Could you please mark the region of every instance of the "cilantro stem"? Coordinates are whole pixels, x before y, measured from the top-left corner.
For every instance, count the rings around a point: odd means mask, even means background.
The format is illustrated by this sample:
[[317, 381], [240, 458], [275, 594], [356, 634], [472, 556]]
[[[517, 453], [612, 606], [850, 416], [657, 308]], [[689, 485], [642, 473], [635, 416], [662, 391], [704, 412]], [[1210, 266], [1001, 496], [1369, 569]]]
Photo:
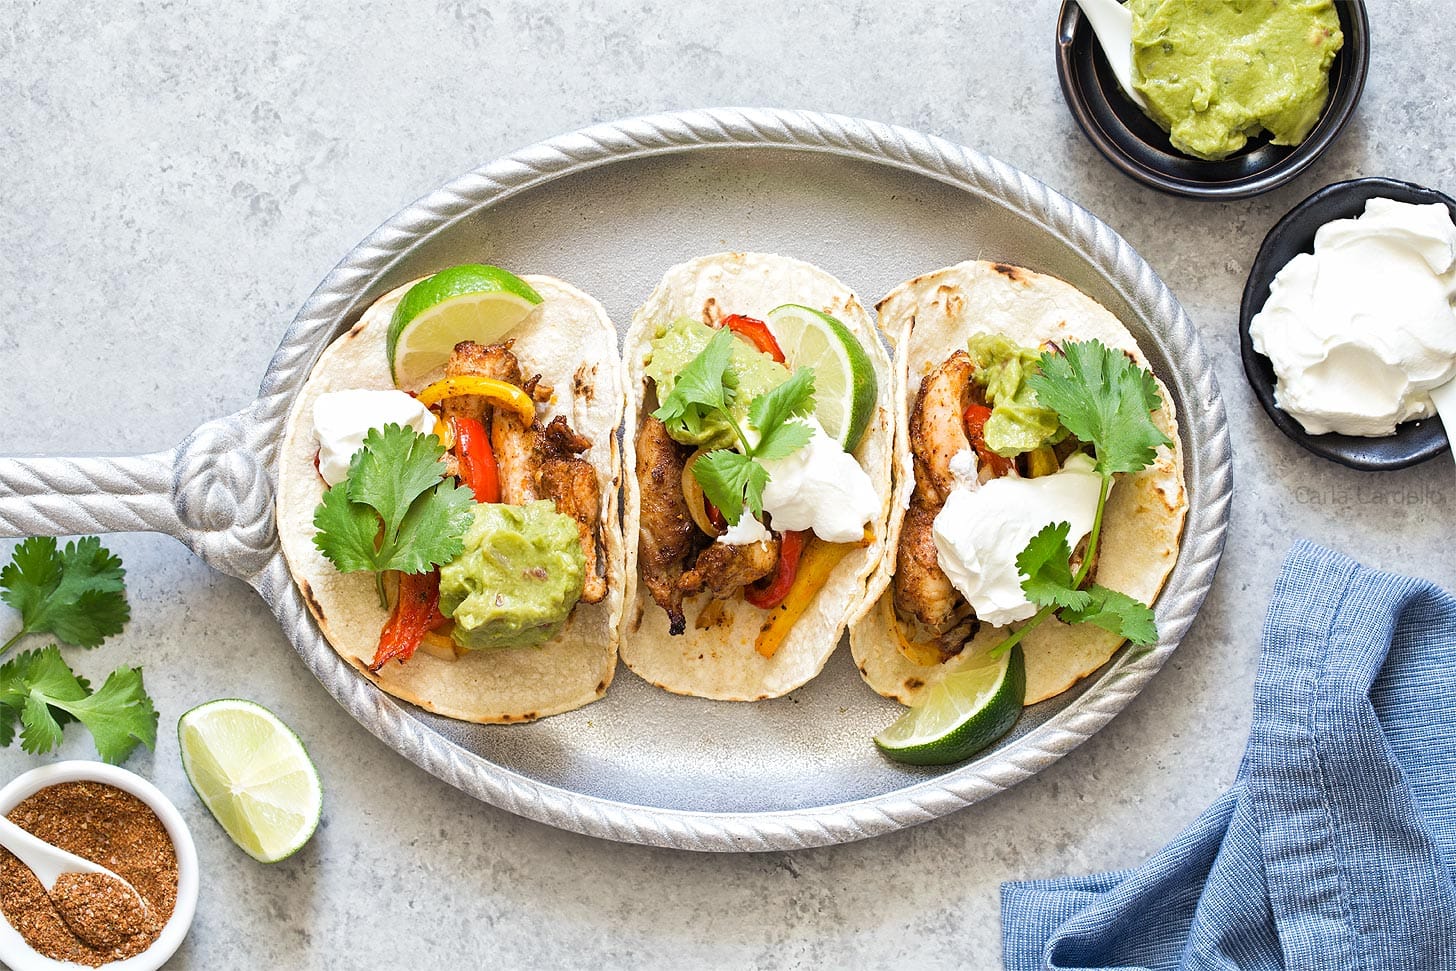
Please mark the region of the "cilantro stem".
[[732, 430], [743, 448], [743, 454], [748, 457], [754, 457], [754, 450], [737, 424], [730, 412], [725, 408], [719, 408], [715, 407], [714, 410], [720, 414]]
[[10, 638], [2, 645], [0, 645], [0, 657], [2, 657], [25, 636], [30, 632], [23, 626], [15, 635]]
[[388, 611], [389, 605], [384, 582], [384, 575], [383, 571], [376, 571], [376, 587], [379, 597], [381, 607]]
[[[1112, 475], [1103, 474], [1096, 509], [1085, 556], [1073, 580], [1072, 589], [1080, 589], [1095, 561], [1105, 507], [1110, 490]], [[1057, 610], [1056, 604], [1049, 604], [1042, 607], [1023, 625], [990, 650], [990, 657], [1000, 657]]]
[[1010, 634], [1001, 642], [991, 649], [989, 653], [991, 657], [998, 658], [1002, 656], [1053, 613], [1056, 606], [1050, 604], [1040, 608], [1024, 625]]
[[1080, 589], [1096, 560], [1096, 553], [1099, 542], [1104, 512], [1112, 481], [1112, 475], [1103, 473], [1097, 505], [1085, 555], [1072, 584], [1073, 589]]

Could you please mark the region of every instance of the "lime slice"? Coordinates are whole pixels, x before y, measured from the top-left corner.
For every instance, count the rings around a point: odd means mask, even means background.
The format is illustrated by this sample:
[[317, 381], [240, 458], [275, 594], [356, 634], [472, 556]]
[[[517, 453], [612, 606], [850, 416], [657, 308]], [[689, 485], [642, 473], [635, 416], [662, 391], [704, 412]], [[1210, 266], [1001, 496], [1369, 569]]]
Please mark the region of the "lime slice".
[[991, 744], [1011, 729], [1022, 709], [1026, 687], [1025, 664], [1021, 646], [1017, 644], [1006, 655], [950, 674], [928, 689], [921, 705], [911, 708], [873, 739], [883, 752], [895, 761], [919, 765], [942, 765], [963, 761]]
[[387, 338], [387, 352], [395, 385], [412, 380], [445, 363], [456, 344], [467, 339], [487, 344], [499, 340], [541, 303], [543, 298], [522, 279], [498, 267], [478, 264], [466, 264], [448, 268], [414, 285], [395, 308]]
[[309, 840], [319, 823], [323, 796], [318, 773], [296, 734], [267, 709], [250, 701], [226, 699], [207, 702], [188, 711], [179, 719], [178, 732], [183, 768], [198, 796], [237, 845], [259, 862], [274, 863], [291, 856]]
[[858, 445], [873, 412], [878, 392], [875, 371], [868, 355], [856, 337], [836, 318], [807, 307], [787, 303], [768, 312], [766, 322], [791, 368], [810, 367], [815, 371], [815, 416], [827, 434], [851, 451]]

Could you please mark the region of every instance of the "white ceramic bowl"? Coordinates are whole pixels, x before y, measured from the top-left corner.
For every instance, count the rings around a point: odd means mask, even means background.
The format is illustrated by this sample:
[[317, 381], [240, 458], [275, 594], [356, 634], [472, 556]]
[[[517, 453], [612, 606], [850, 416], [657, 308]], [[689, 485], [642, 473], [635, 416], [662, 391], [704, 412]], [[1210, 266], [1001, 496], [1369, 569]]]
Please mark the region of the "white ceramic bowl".
[[[24, 773], [0, 789], [0, 814], [7, 814], [23, 800], [43, 788], [60, 783], [86, 781], [108, 784], [131, 794], [149, 806], [162, 822], [175, 848], [179, 877], [176, 903], [170, 918], [159, 936], [147, 950], [128, 959], [103, 965], [104, 971], [155, 971], [174, 954], [188, 931], [194, 915], [199, 883], [198, 863], [194, 842], [184, 819], [170, 800], [148, 781], [123, 768], [98, 762], [77, 760], [45, 765]], [[49, 959], [33, 950], [7, 920], [0, 916], [0, 961], [15, 971], [76, 971], [81, 965]]]

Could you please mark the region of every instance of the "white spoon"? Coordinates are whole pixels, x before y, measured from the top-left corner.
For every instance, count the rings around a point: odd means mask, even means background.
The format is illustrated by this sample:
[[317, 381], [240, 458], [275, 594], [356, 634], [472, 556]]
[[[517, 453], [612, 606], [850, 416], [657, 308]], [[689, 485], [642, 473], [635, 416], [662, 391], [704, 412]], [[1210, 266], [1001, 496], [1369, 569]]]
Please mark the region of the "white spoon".
[[1453, 444], [1452, 452], [1456, 455], [1456, 378], [1445, 384], [1429, 390], [1428, 393], [1436, 407], [1439, 416], [1443, 424], [1448, 438]]
[[1146, 110], [1148, 104], [1133, 87], [1132, 42], [1132, 14], [1119, 0], [1076, 0], [1091, 24], [1094, 33], [1108, 63], [1124, 93], [1140, 108]]
[[[117, 882], [134, 896], [138, 907], [144, 909], [147, 903], [130, 883], [106, 868], [44, 841], [22, 828], [4, 816], [0, 814], [0, 845], [7, 849], [31, 870], [49, 895], [53, 895], [56, 884], [61, 875], [68, 873], [103, 875]], [[71, 926], [70, 916], [65, 908], [57, 907], [58, 913]], [[90, 943], [90, 936], [73, 926], [72, 931]]]

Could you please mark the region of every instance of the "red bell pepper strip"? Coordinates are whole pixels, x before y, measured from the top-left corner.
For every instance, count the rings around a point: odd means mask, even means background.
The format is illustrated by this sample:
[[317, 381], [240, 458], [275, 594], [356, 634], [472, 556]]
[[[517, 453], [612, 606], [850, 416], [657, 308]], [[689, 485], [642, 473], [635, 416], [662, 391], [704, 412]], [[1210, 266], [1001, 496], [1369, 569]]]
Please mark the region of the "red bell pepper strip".
[[438, 609], [440, 576], [438, 570], [425, 574], [401, 574], [398, 599], [391, 615], [381, 631], [380, 642], [369, 671], [376, 672], [393, 659], [403, 662], [411, 658], [420, 645], [426, 631], [434, 628], [442, 617]]
[[774, 571], [765, 581], [760, 581], [744, 588], [744, 599], [754, 606], [764, 609], [773, 609], [781, 604], [789, 592], [797, 575], [801, 556], [808, 538], [808, 531], [788, 531], [781, 534], [779, 559]]
[[720, 325], [744, 337], [760, 351], [769, 355], [778, 363], [785, 363], [785, 358], [776, 340], [764, 321], [735, 314], [723, 318]]
[[482, 422], [476, 419], [455, 417], [450, 419], [450, 427], [462, 481], [472, 492], [477, 502], [500, 502], [500, 491], [498, 469], [487, 432]]
[[710, 502], [704, 499], [706, 514], [711, 524], [721, 531], [726, 531], [728, 527], [726, 519], [720, 510]]
[[984, 428], [992, 413], [992, 409], [984, 405], [971, 403], [964, 412], [963, 419], [968, 436], [977, 453], [980, 465], [989, 469], [994, 477], [1000, 477], [1009, 473], [1014, 467], [1014, 460], [997, 454], [988, 447], [984, 438]]

